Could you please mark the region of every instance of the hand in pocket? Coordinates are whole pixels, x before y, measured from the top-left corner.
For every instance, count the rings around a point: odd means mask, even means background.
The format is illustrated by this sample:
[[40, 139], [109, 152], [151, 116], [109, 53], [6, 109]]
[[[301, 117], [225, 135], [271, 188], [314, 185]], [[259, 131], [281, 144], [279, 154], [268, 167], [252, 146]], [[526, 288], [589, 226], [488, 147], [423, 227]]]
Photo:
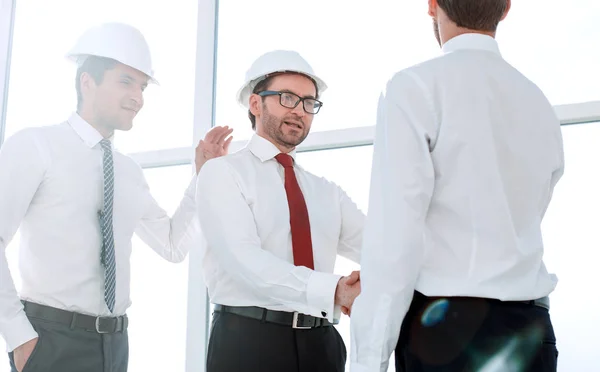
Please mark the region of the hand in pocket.
[[37, 337], [21, 345], [14, 350], [13, 355], [15, 366], [18, 372], [22, 372], [23, 369], [36, 346], [38, 341]]

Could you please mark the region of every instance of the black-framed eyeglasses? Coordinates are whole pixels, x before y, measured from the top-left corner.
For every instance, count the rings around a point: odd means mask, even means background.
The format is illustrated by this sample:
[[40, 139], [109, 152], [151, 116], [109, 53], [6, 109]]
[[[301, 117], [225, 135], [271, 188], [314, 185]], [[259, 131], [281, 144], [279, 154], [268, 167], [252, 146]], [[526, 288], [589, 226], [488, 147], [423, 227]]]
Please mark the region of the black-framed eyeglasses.
[[261, 97], [279, 95], [280, 97], [280, 103], [283, 107], [290, 108], [295, 108], [301, 101], [303, 104], [303, 108], [306, 113], [313, 114], [317, 114], [324, 103], [316, 99], [307, 97], [303, 98], [295, 94], [290, 92], [280, 91], [273, 91], [268, 90], [256, 93]]

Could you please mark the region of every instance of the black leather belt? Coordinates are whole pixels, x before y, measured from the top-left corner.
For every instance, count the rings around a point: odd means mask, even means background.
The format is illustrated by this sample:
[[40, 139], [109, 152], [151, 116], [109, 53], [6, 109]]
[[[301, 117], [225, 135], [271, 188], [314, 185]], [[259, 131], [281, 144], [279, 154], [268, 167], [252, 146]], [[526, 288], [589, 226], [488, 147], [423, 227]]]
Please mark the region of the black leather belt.
[[103, 334], [122, 332], [126, 330], [128, 326], [128, 319], [126, 315], [117, 317], [97, 317], [64, 310], [30, 302], [23, 301], [25, 312], [29, 317], [41, 319], [70, 326], [72, 328], [77, 328], [96, 333]]
[[[527, 304], [527, 305], [540, 307], [549, 310], [550, 308], [550, 301], [548, 296], [532, 300], [514, 300], [502, 301], [498, 299], [493, 298], [475, 297], [467, 297], [457, 296], [456, 298], [477, 298], [484, 299], [488, 301], [492, 301], [500, 303], [511, 304]], [[414, 291], [415, 296], [428, 299], [426, 300], [449, 299], [453, 298], [453, 296], [448, 297], [430, 296], [426, 296], [418, 291]]]
[[331, 326], [338, 323], [332, 323], [325, 319], [303, 314], [296, 312], [291, 312], [275, 311], [257, 307], [243, 307], [227, 306], [216, 304], [214, 307], [215, 312], [221, 312], [234, 314], [245, 317], [282, 325], [289, 326], [295, 329], [308, 329], [327, 326]]
[[549, 297], [544, 297], [542, 298], [533, 300], [525, 301], [516, 301], [536, 306], [544, 308], [548, 310], [550, 309], [550, 306]]

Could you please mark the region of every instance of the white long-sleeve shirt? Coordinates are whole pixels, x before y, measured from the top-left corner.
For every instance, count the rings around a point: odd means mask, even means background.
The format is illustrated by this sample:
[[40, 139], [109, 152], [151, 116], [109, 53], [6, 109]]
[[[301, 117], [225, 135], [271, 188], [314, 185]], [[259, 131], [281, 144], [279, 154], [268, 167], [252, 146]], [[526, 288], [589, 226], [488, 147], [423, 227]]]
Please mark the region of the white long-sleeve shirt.
[[467, 34], [453, 38], [443, 45], [443, 56], [397, 73], [389, 82], [379, 101], [369, 207], [361, 264], [362, 292], [354, 304], [351, 321], [351, 372], [386, 371], [390, 355], [396, 346], [401, 326], [415, 289], [428, 296], [469, 296], [510, 300], [531, 300], [549, 295], [555, 287], [558, 278], [548, 273], [542, 259], [543, 253], [541, 223], [555, 186], [563, 172], [563, 154], [560, 124], [552, 107], [538, 87], [502, 59], [495, 39], [479, 34]]
[[[294, 170], [307, 205], [310, 223], [315, 270], [294, 266], [291, 239], [289, 209], [284, 184], [284, 169], [274, 158], [280, 152], [272, 143], [255, 134], [245, 148], [236, 153], [208, 161], [199, 172], [196, 197], [199, 220], [207, 245], [203, 261], [204, 273], [211, 302], [231, 306], [257, 306], [273, 310], [298, 312], [332, 320], [339, 316], [339, 308], [334, 305], [334, 294], [340, 275], [332, 275], [337, 253], [358, 263], [362, 238], [364, 215], [341, 188], [325, 179], [309, 173], [296, 163]], [[289, 154], [295, 158], [295, 150]]]
[[[8, 351], [37, 336], [25, 314], [7, 265], [5, 250], [20, 225], [19, 265], [22, 279], [21, 299], [72, 311], [98, 316], [111, 316], [104, 302], [104, 271], [100, 259], [102, 241], [98, 213], [102, 206], [103, 186], [102, 150], [99, 143], [103, 137], [77, 114], [73, 114], [68, 121], [58, 125], [25, 129], [12, 136], [3, 145], [0, 152], [0, 332], [7, 343]], [[130, 158], [114, 150], [114, 163], [115, 179], [113, 217], [116, 263], [116, 301], [114, 315], [122, 315], [130, 305], [130, 267], [131, 241], [134, 232], [158, 254], [172, 262], [182, 261], [197, 236], [197, 224], [192, 223], [196, 213], [194, 196], [196, 176], [192, 180], [178, 209], [171, 219], [152, 197], [141, 168]]]

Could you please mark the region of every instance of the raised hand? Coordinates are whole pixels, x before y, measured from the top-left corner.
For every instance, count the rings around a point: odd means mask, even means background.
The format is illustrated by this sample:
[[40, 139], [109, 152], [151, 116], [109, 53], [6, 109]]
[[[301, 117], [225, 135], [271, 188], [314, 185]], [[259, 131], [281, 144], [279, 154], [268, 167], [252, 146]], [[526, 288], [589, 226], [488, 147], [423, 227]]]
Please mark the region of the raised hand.
[[195, 156], [196, 172], [198, 173], [207, 160], [219, 157], [227, 154], [229, 146], [233, 138], [234, 137], [227, 137], [234, 131], [227, 126], [222, 127], [220, 126], [216, 126], [211, 129], [199, 143], [195, 151]]

